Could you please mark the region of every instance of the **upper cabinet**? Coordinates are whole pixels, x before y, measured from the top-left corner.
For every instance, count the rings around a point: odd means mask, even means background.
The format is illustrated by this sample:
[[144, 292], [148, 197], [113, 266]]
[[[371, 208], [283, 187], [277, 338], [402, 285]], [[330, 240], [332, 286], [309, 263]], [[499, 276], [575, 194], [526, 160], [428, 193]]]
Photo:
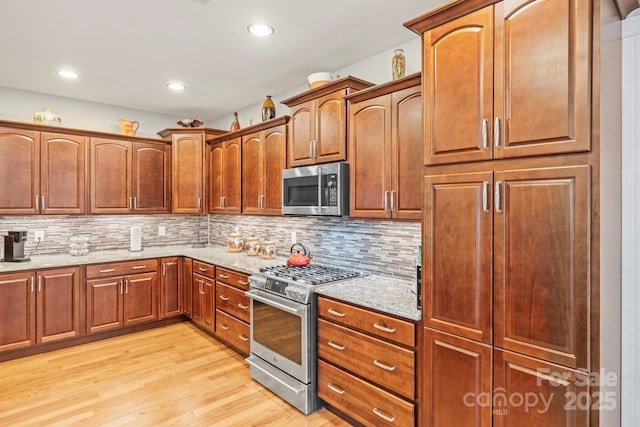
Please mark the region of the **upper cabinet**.
[[422, 121], [421, 76], [417, 73], [403, 79], [361, 91], [347, 97], [349, 104], [349, 159], [351, 167], [350, 188], [350, 217], [373, 218], [421, 219], [422, 197], [421, 183], [423, 142]]
[[405, 24], [418, 32], [425, 25], [434, 26], [423, 34], [425, 138], [431, 142], [424, 154], [424, 164], [428, 165], [586, 151], [590, 150], [591, 99], [590, 94], [590, 9], [588, 0], [519, 0], [498, 3], [437, 26], [437, 17]]
[[287, 150], [287, 123], [290, 117], [284, 116], [251, 128], [254, 132], [242, 136], [242, 213], [250, 214], [280, 215], [282, 200], [281, 171], [286, 168]]
[[4, 167], [0, 169], [0, 179], [4, 184], [0, 190], [0, 214], [15, 214], [19, 215], [40, 214], [84, 214], [86, 210], [85, 200], [86, 174], [86, 140], [84, 136], [59, 133], [41, 132], [34, 130], [9, 127], [0, 127], [0, 159], [4, 160]]
[[241, 213], [241, 137], [238, 136], [230, 139], [217, 140], [211, 142], [208, 166], [209, 188], [209, 213]]
[[172, 170], [171, 174], [172, 194], [172, 213], [201, 214], [206, 212], [205, 203], [205, 143], [208, 138], [224, 133], [224, 131], [205, 128], [182, 128], [178, 129], [166, 129], [157, 133], [163, 138], [171, 141], [172, 151]]
[[91, 138], [91, 213], [98, 214], [139, 213], [168, 213], [170, 209], [170, 146], [163, 142], [133, 142], [117, 139]]
[[289, 124], [288, 157], [288, 167], [293, 167], [314, 164], [347, 160], [347, 106], [344, 96], [371, 86], [371, 83], [349, 76], [285, 100], [281, 102], [290, 108], [291, 120]]

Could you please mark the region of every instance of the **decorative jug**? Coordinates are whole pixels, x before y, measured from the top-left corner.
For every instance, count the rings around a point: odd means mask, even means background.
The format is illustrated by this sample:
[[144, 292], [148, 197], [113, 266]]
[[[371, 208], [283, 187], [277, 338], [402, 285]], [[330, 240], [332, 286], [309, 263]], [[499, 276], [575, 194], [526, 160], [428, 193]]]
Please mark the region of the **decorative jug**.
[[139, 122], [137, 121], [130, 121], [123, 119], [119, 119], [120, 124], [120, 128], [119, 133], [123, 135], [131, 136], [135, 136], [137, 130], [138, 130], [139, 126]]

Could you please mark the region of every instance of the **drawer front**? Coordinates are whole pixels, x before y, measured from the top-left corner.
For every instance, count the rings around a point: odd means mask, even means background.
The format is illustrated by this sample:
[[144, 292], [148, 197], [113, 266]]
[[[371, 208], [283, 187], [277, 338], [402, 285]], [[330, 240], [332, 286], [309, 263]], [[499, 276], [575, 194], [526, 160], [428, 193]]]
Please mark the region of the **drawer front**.
[[339, 366], [343, 367], [380, 385], [413, 400], [415, 396], [415, 353], [411, 351], [332, 323], [322, 319], [318, 319], [318, 356]]
[[365, 425], [384, 426], [413, 426], [415, 409], [414, 405], [354, 376], [347, 373], [319, 359], [318, 364], [318, 393], [321, 398], [331, 405]]
[[88, 279], [108, 277], [141, 273], [144, 273], [157, 271], [158, 267], [158, 263], [157, 259], [150, 259], [148, 260], [132, 261], [113, 263], [90, 265], [86, 266], [86, 276]]
[[215, 332], [217, 336], [235, 348], [241, 353], [248, 357], [250, 348], [249, 338], [250, 336], [250, 329], [248, 324], [233, 317], [220, 310], [216, 310], [216, 323]]
[[370, 311], [325, 298], [319, 296], [318, 301], [318, 312], [319, 316], [344, 325], [349, 326], [404, 345], [415, 348], [415, 327], [414, 323]]
[[213, 279], [215, 278], [215, 266], [209, 264], [194, 260], [193, 263], [193, 272], [204, 276]]
[[244, 293], [244, 291], [235, 288], [224, 284], [220, 282], [216, 282], [216, 308], [224, 311], [248, 323], [250, 322], [249, 299]]
[[248, 275], [224, 268], [218, 267], [216, 271], [216, 280], [243, 290], [249, 290], [249, 286]]

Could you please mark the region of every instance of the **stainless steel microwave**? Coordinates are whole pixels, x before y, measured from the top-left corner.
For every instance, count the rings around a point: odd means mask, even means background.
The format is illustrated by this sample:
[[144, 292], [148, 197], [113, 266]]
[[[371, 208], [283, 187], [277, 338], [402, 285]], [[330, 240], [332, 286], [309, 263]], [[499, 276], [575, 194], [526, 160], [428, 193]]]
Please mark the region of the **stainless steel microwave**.
[[342, 216], [348, 214], [349, 204], [349, 165], [345, 162], [315, 165], [282, 170], [282, 213], [286, 215]]

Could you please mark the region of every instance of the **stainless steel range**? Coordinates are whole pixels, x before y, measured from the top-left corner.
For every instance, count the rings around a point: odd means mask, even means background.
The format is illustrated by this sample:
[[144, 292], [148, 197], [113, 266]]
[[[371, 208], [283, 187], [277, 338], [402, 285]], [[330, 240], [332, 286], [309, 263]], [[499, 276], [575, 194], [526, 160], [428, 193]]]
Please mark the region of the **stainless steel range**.
[[251, 355], [246, 359], [250, 366], [251, 377], [265, 386], [305, 414], [310, 414], [323, 406], [323, 402], [317, 396], [317, 343], [316, 336], [317, 298], [313, 288], [337, 281], [360, 276], [361, 273], [349, 271], [328, 266], [310, 264], [304, 267], [281, 266], [265, 268], [249, 277], [251, 290], [247, 292], [251, 302], [251, 326], [250, 341]]

